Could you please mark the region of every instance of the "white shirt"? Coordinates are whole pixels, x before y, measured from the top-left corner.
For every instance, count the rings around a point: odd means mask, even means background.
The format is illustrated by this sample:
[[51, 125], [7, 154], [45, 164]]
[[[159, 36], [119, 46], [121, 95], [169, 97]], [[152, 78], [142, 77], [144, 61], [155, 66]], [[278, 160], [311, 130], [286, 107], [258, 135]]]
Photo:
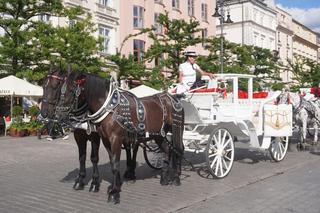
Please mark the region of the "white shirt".
[[182, 73], [182, 81], [181, 83], [186, 86], [190, 88], [196, 80], [196, 70], [200, 70], [200, 68], [196, 63], [192, 64], [187, 61], [179, 65], [179, 71], [181, 75]]

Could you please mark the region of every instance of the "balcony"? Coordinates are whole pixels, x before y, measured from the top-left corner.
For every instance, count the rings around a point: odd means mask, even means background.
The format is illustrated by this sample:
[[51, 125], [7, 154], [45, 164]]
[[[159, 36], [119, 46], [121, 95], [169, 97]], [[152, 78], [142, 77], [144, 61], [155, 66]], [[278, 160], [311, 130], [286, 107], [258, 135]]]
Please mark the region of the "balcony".
[[96, 4], [96, 11], [99, 15], [104, 16], [110, 17], [114, 17], [118, 14], [116, 14], [116, 10], [113, 8], [97, 3]]
[[74, 5], [78, 6], [82, 6], [83, 2], [87, 2], [86, 1], [80, 0], [65, 0], [65, 4]]

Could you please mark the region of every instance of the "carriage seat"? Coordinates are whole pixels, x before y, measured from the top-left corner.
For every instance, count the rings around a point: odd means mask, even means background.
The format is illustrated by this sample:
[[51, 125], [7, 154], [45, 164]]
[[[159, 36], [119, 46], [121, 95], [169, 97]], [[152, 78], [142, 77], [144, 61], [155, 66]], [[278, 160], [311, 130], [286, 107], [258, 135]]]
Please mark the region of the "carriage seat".
[[[261, 91], [262, 92], [253, 92], [253, 98], [256, 99], [263, 98], [267, 98], [269, 94], [267, 93], [269, 92], [265, 92]], [[247, 99], [248, 97], [248, 93], [244, 91], [239, 89], [238, 92], [238, 98], [241, 99]]]

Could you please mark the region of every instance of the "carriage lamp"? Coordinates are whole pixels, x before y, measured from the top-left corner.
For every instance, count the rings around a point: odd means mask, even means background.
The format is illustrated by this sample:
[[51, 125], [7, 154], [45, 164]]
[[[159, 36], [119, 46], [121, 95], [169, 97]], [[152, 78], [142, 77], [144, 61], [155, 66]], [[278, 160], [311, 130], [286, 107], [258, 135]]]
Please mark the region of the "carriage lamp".
[[[223, 60], [224, 52], [224, 45], [223, 47], [224, 40], [223, 31], [224, 23], [227, 24], [233, 23], [230, 16], [230, 12], [229, 8], [225, 9], [225, 5], [226, 7], [224, 0], [217, 0], [217, 1], [214, 14], [213, 13], [212, 17], [219, 18], [220, 22], [220, 28], [221, 32], [220, 37], [220, 73], [223, 74], [224, 70], [224, 58]], [[226, 17], [226, 13], [227, 11], [227, 15]]]

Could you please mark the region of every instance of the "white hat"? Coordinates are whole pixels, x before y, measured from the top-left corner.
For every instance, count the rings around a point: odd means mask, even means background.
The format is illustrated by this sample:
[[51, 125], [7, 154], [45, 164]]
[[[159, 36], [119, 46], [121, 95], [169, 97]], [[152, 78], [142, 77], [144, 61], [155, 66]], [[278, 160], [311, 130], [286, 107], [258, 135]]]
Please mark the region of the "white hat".
[[183, 54], [186, 56], [197, 57], [198, 56], [195, 51], [187, 51]]

